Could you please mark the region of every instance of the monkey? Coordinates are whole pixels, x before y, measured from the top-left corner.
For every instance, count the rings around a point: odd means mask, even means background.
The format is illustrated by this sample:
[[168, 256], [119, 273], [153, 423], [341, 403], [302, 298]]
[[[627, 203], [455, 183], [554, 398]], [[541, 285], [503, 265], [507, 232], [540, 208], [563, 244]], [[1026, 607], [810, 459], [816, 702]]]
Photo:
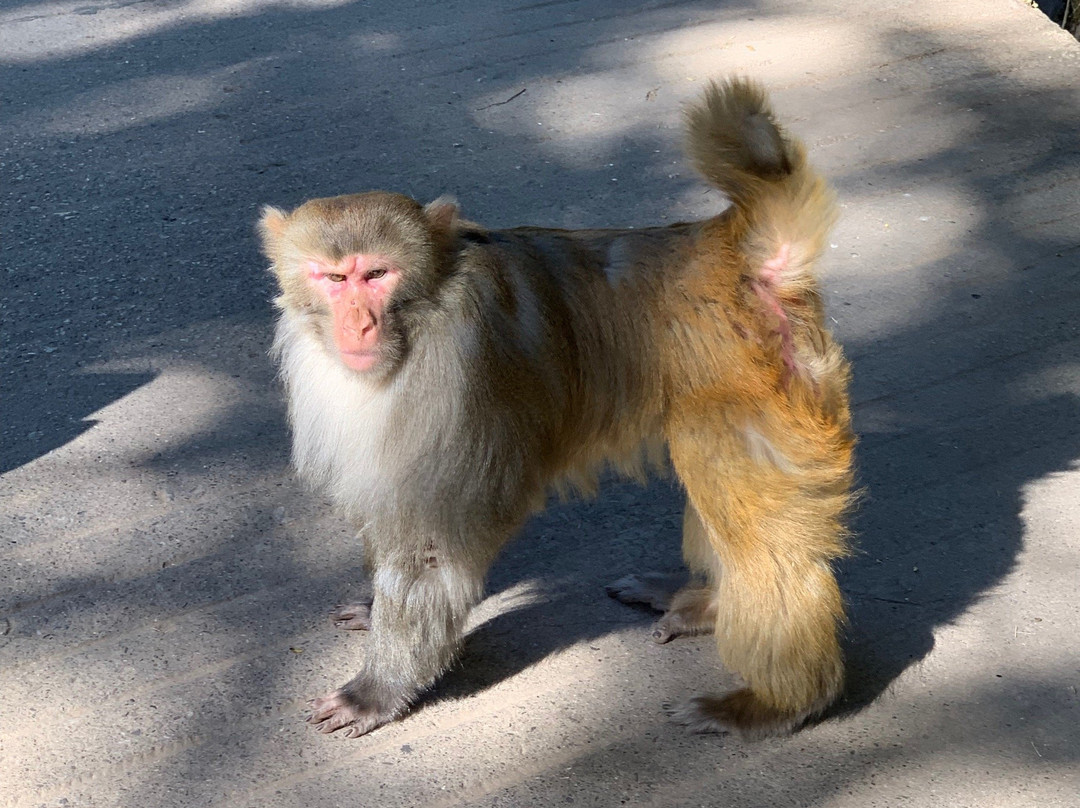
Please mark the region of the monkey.
[[503, 547], [555, 489], [594, 493], [600, 472], [608, 468], [641, 480], [653, 468], [673, 471], [686, 495], [682, 554], [694, 578], [673, 597], [659, 592], [653, 578], [623, 579], [609, 591], [623, 601], [644, 601], [666, 612], [653, 634], [656, 640], [713, 631], [722, 664], [744, 681], [733, 693], [695, 696], [671, 709], [672, 718], [698, 732], [740, 731], [749, 738], [790, 733], [823, 713], [842, 691], [844, 670], [838, 636], [846, 618], [832, 564], [850, 550], [846, 518], [853, 501], [853, 435], [848, 402], [849, 366], [825, 325], [823, 303], [814, 269], [837, 211], [834, 193], [808, 162], [805, 147], [778, 124], [763, 88], [751, 79], [712, 82], [686, 113], [688, 152], [702, 176], [731, 200], [722, 212], [702, 221], [626, 230], [488, 229], [464, 218], [451, 197], [423, 205], [407, 196], [381, 191], [313, 199], [288, 212], [267, 205], [259, 222], [262, 245], [279, 286], [274, 354], [287, 395], [294, 465], [300, 477], [328, 496], [357, 529], [374, 592], [371, 602], [338, 608], [335, 623], [370, 631], [359, 673], [342, 687], [311, 702], [308, 720], [321, 732], [357, 737], [403, 716], [456, 658], [469, 609], [481, 599], [487, 570]]

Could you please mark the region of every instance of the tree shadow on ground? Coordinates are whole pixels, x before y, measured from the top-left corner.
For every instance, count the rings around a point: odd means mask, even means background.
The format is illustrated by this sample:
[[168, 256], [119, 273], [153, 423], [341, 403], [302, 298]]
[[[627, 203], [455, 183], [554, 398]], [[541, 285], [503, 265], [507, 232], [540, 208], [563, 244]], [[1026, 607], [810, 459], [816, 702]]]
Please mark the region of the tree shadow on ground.
[[[270, 333], [269, 288], [251, 231], [258, 204], [368, 187], [389, 187], [430, 199], [446, 190], [487, 187], [493, 199], [506, 190], [507, 172], [489, 157], [513, 151], [528, 169], [503, 206], [493, 200], [468, 215], [527, 221], [533, 206], [551, 203], [528, 183], [574, 176], [576, 185], [607, 187], [606, 168], [545, 168], [542, 142], [482, 132], [465, 110], [444, 130], [427, 112], [434, 104], [461, 103], [450, 90], [484, 65], [488, 80], [524, 79], [541, 74], [520, 52], [507, 57], [494, 37], [513, 37], [512, 23], [477, 9], [457, 23], [463, 43], [438, 54], [429, 49], [432, 36], [386, 13], [361, 20], [354, 6], [314, 11], [279, 11], [165, 31], [83, 56], [4, 70], [42, 96], [32, 113], [45, 123], [34, 147], [49, 150], [55, 175], [94, 177], [75, 194], [85, 206], [74, 223], [59, 229], [58, 219], [26, 217], [13, 224], [5, 249], [20, 274], [7, 303], [29, 313], [5, 328], [5, 385], [17, 385], [15, 433], [43, 433], [44, 444], [18, 444], [11, 468], [71, 439], [86, 416], [153, 377], [152, 373], [92, 377], [104, 387], [73, 387], [50, 411], [35, 406], [39, 393], [69, 386], [76, 367], [137, 346], [154, 355], [156, 339], [173, 327], [246, 319], [252, 329]], [[920, 302], [919, 321], [883, 336], [844, 339], [855, 364], [856, 426], [863, 434], [858, 458], [868, 497], [855, 519], [860, 553], [841, 566], [841, 583], [851, 603], [849, 694], [836, 715], [853, 716], [933, 648], [934, 633], [989, 593], [1012, 568], [1023, 543], [1024, 488], [1080, 458], [1080, 402], [1074, 394], [1040, 391], [1039, 376], [1067, 360], [1059, 348], [1076, 342], [1076, 247], [1027, 230], [1019, 198], [1076, 161], [1074, 101], [1050, 91], [1032, 91], [1018, 79], [973, 75], [937, 91], [945, 108], [983, 110], [987, 120], [974, 141], [950, 143], [928, 158], [877, 170], [878, 187], [946, 183], [964, 190], [981, 219], [947, 259], [918, 269], [923, 276], [963, 272], [980, 290], [941, 286]], [[491, 591], [531, 583], [538, 599], [477, 627], [459, 664], [431, 698], [477, 693], [555, 651], [649, 618], [606, 598], [602, 585], [630, 571], [677, 569], [682, 495], [671, 482], [655, 481], [645, 488], [609, 481], [598, 501], [558, 504], [532, 521], [491, 571]], [[151, 576], [175, 591], [176, 577], [237, 576], [235, 596], [286, 584], [312, 594], [341, 590], [357, 572], [346, 566], [317, 579], [262, 547], [265, 576], [244, 578], [244, 558], [261, 532], [287, 544], [307, 537], [301, 528], [266, 527], [264, 516], [221, 533], [218, 542], [229, 563], [196, 564]], [[84, 100], [130, 78], [121, 62], [163, 78], [210, 76], [214, 96], [169, 99], [174, 111], [78, 132], [55, 122], [85, 111]], [[251, 469], [284, 463], [285, 430], [240, 414], [211, 433], [147, 462], [149, 472], [181, 462], [184, 473], [197, 477], [206, 454], [240, 452]], [[264, 675], [221, 682], [214, 699], [231, 707], [230, 719], [264, 726], [243, 712], [254, 687], [269, 711], [298, 698], [277, 684], [285, 662], [262, 662]], [[200, 702], [174, 732], [183, 739], [215, 738], [214, 752], [239, 768], [251, 747], [231, 761], [214, 704]], [[72, 362], [14, 361], [61, 326], [68, 316], [85, 335]], [[188, 788], [194, 741], [177, 767], [155, 769], [125, 797], [129, 805], [154, 804], [163, 787]], [[644, 125], [619, 143], [626, 172], [651, 172], [658, 136]], [[196, 608], [199, 597], [176, 604], [149, 585], [134, 588], [126, 606], [144, 611]], [[587, 71], [590, 39], [568, 29], [552, 59]], [[399, 37], [395, 52], [350, 51], [351, 37], [375, 33]], [[1017, 151], [1016, 129], [1061, 141], [1029, 158]], [[422, 52], [423, 77], [386, 81], [386, 90], [354, 90], [401, 67], [415, 71]], [[635, 220], [643, 200], [613, 197], [603, 214]], [[241, 635], [250, 629], [250, 616], [226, 611], [216, 629]], [[32, 150], [15, 154], [32, 182], [45, 174]], [[950, 45], [930, 32], [904, 31], [896, 39], [922, 37], [927, 52]], [[64, 278], [41, 269], [60, 255], [72, 268]], [[99, 327], [106, 314], [125, 321], [123, 336]], [[266, 606], [281, 619], [293, 606], [284, 601]], [[93, 296], [110, 301], [103, 309], [78, 307]], [[619, 8], [612, 4], [611, 31], [620, 31]], [[673, 5], [671, 17], [704, 4]], [[236, 369], [205, 360], [209, 371]], [[305, 599], [300, 622], [315, 613]], [[476, 146], [470, 156], [453, 143]]]

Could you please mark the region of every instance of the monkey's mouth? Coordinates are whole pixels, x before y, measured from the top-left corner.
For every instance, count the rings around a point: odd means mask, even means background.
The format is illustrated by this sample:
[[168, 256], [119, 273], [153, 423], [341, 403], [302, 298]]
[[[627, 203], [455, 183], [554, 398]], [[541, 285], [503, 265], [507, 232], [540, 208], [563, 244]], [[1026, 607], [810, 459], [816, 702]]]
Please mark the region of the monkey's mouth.
[[343, 363], [351, 369], [362, 372], [370, 370], [377, 364], [379, 356], [377, 351], [353, 351], [349, 352], [341, 351], [339, 354]]

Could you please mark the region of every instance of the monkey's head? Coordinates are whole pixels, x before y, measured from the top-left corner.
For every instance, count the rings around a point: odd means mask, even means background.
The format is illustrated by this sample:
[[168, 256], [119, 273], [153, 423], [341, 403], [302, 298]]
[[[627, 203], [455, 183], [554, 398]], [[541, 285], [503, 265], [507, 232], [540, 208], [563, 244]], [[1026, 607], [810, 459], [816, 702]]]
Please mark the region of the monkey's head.
[[281, 292], [275, 303], [284, 312], [299, 316], [327, 350], [352, 371], [386, 379], [401, 364], [408, 349], [408, 308], [430, 296], [438, 284], [457, 225], [457, 205], [445, 197], [424, 206], [405, 196], [379, 192], [310, 200], [290, 213], [266, 206], [259, 225], [265, 255], [269, 258]]

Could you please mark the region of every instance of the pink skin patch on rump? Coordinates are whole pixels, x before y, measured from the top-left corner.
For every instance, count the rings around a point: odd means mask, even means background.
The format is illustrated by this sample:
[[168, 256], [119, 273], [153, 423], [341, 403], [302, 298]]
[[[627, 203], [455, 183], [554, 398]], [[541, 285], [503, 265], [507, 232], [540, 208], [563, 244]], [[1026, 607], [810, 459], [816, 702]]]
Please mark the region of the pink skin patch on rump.
[[333, 321], [333, 338], [342, 362], [351, 369], [362, 372], [370, 370], [378, 363], [382, 318], [386, 300], [399, 280], [400, 272], [385, 256], [361, 254], [349, 256], [335, 263], [312, 259], [307, 262], [308, 281], [321, 295], [331, 310]]
[[793, 337], [788, 316], [776, 296], [775, 291], [790, 261], [790, 245], [786, 244], [781, 247], [778, 256], [765, 262], [757, 279], [751, 281], [751, 287], [766, 306], [778, 319], [776, 330], [781, 339], [781, 357], [784, 365], [790, 375], [795, 375], [797, 370]]

